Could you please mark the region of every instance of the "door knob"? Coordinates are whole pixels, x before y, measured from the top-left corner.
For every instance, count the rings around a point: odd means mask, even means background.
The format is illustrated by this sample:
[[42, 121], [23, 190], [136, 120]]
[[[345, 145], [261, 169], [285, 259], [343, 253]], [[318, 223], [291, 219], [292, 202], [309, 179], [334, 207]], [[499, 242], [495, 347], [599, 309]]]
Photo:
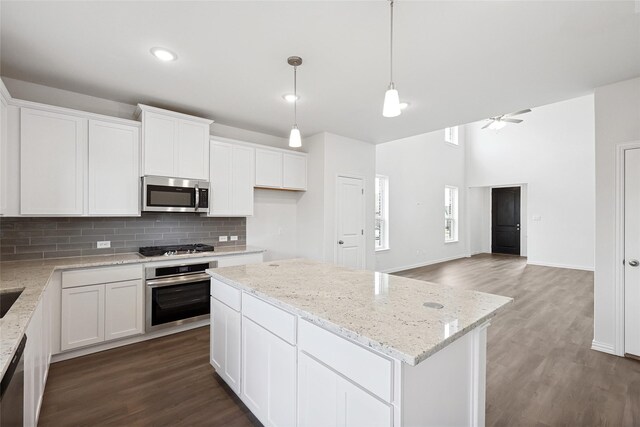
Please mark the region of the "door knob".
[[345, 243], [344, 242], [343, 240], [339, 240], [338, 243], [339, 244], [341, 245]]
[[634, 267], [638, 267], [640, 264], [640, 262], [639, 261], [634, 259], [635, 260], [631, 260], [628, 262], [629, 266]]

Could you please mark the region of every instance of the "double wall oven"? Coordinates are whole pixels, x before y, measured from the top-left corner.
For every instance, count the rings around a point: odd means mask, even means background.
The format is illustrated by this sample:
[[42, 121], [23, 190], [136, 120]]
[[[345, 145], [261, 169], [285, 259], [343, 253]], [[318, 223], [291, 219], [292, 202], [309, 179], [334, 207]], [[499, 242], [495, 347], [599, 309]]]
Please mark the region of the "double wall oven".
[[146, 331], [148, 332], [198, 321], [209, 318], [210, 308], [210, 277], [204, 270], [217, 267], [217, 261], [199, 262], [188, 262], [184, 263], [161, 266], [147, 267], [145, 271], [146, 283]]

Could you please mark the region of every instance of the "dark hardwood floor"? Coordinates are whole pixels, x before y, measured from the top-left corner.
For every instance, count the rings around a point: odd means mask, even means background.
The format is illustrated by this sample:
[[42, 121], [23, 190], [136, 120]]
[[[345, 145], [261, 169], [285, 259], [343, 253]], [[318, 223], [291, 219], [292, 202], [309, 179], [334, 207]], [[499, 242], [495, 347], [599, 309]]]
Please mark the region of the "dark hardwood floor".
[[[589, 272], [526, 265], [525, 259], [513, 256], [479, 255], [474, 257], [401, 272], [396, 274], [467, 289], [472, 289], [514, 297], [515, 301], [493, 320], [489, 330], [487, 380], [487, 426], [640, 426], [640, 362], [608, 355], [590, 350], [593, 321], [593, 273]], [[208, 327], [53, 364], [50, 371], [40, 421], [43, 426], [147, 425], [151, 426], [178, 425], [245, 426], [260, 425], [234, 394], [215, 374], [208, 362]]]

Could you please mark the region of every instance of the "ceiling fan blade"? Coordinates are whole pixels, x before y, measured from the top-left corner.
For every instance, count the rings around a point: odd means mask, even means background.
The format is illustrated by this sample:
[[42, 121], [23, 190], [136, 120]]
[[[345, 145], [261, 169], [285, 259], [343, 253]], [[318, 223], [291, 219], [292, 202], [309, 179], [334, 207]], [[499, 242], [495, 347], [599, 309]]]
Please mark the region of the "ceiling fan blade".
[[492, 124], [493, 121], [489, 121], [488, 123], [484, 125], [481, 129], [484, 129], [488, 127]]
[[512, 113], [505, 114], [504, 117], [512, 117], [518, 115], [527, 113], [531, 112], [531, 109], [524, 109], [526, 110], [522, 110]]
[[503, 118], [502, 121], [512, 123], [520, 123], [524, 121], [521, 119]]

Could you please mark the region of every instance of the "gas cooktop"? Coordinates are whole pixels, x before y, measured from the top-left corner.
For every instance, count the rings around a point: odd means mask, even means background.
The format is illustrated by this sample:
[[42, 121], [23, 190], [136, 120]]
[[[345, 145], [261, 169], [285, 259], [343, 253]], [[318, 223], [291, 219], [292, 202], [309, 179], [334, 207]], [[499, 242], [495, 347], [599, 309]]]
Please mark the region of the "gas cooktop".
[[139, 252], [143, 257], [164, 256], [192, 254], [203, 252], [214, 252], [214, 246], [203, 244], [186, 244], [184, 245], [172, 245], [160, 246], [140, 247]]

